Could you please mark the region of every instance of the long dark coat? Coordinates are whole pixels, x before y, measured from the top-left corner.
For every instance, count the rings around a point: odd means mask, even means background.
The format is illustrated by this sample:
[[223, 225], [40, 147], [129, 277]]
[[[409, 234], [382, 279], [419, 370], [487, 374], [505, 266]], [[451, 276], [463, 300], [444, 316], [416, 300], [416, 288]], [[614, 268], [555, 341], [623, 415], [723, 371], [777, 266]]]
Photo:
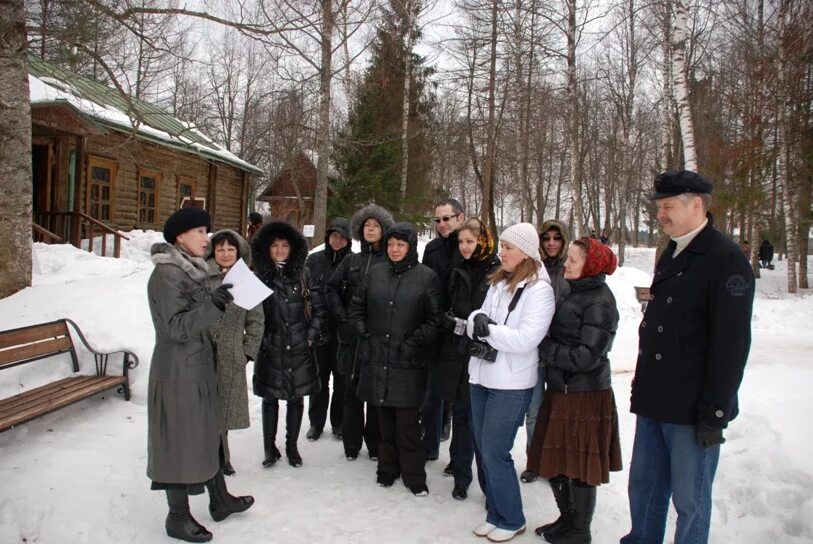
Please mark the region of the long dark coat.
[[654, 420], [676, 424], [693, 425], [701, 421], [715, 428], [725, 427], [738, 413], [737, 391], [741, 382], [750, 347], [752, 310], [755, 287], [751, 266], [739, 246], [714, 229], [709, 215], [709, 222], [677, 257], [672, 257], [677, 244], [671, 240], [658, 263], [650, 291], [653, 298], [649, 302], [639, 328], [639, 352], [635, 374], [632, 384], [631, 411]]
[[217, 378], [212, 347], [207, 331], [223, 314], [212, 302], [207, 286], [208, 270], [203, 259], [193, 257], [173, 245], [160, 243], [152, 245], [151, 254], [155, 266], [147, 286], [150, 312], [155, 330], [155, 342], [148, 383], [148, 446], [147, 475], [155, 482], [170, 484], [198, 484], [211, 479], [219, 469], [219, 451], [225, 431], [217, 397]]
[[[468, 381], [468, 366], [469, 358], [468, 347], [471, 341], [466, 334], [458, 335], [449, 330], [444, 330], [440, 335], [440, 349], [439, 366], [431, 385], [439, 399], [450, 401], [468, 397], [469, 386]], [[461, 260], [451, 273], [449, 281], [449, 289], [450, 311], [458, 318], [466, 320], [473, 311], [481, 307], [489, 287], [488, 276], [499, 269], [500, 262], [496, 255], [492, 255], [486, 262], [473, 262], [469, 260]]]
[[[305, 264], [313, 291], [318, 292], [322, 300], [326, 302], [325, 293], [325, 287], [328, 281], [345, 257], [351, 253], [350, 221], [345, 218], [335, 218], [327, 229], [325, 234], [324, 249], [310, 254], [307, 258]], [[329, 236], [335, 232], [348, 239], [348, 244], [338, 251], [334, 251], [329, 244]], [[337, 323], [333, 313], [329, 311], [326, 330], [331, 342], [336, 345]]]
[[[263, 301], [265, 328], [259, 353], [254, 367], [253, 388], [255, 394], [261, 397], [288, 400], [299, 398], [318, 392], [320, 387], [318, 368], [309, 341], [314, 344], [323, 333], [326, 314], [317, 292], [305, 293], [304, 288], [310, 289], [304, 265], [308, 250], [306, 239], [293, 227], [284, 222], [272, 222], [263, 226], [252, 241], [252, 256], [256, 274], [274, 293]], [[292, 248], [285, 266], [279, 267], [269, 257], [269, 248], [275, 239], [286, 239]], [[306, 295], [311, 297], [312, 313], [310, 319], [306, 316]]]
[[615, 299], [605, 280], [604, 273], [596, 276], [570, 281], [569, 295], [557, 306], [547, 337], [541, 342], [539, 350], [540, 364], [546, 366], [546, 382], [549, 390], [569, 392], [600, 391], [611, 388], [611, 369], [608, 354], [612, 347], [619, 320], [619, 315]]
[[[245, 368], [248, 360], [256, 360], [264, 329], [264, 316], [262, 304], [248, 311], [232, 303], [228, 303], [221, 319], [209, 329], [216, 356], [216, 366], [218, 381], [218, 395], [226, 429], [230, 430], [247, 428], [250, 424], [247, 383]], [[209, 274], [208, 287], [213, 290], [220, 286], [225, 275], [215, 261], [213, 254], [214, 248], [210, 245], [206, 259]], [[226, 229], [214, 233], [229, 232], [238, 242], [238, 257], [250, 264], [250, 248], [248, 243], [234, 231]]]
[[359, 381], [357, 393], [359, 399], [377, 406], [404, 408], [420, 408], [425, 396], [428, 376], [427, 350], [436, 336], [440, 313], [438, 277], [434, 271], [417, 261], [417, 235], [410, 223], [398, 223], [387, 231], [388, 236], [396, 235], [407, 239], [410, 246], [407, 256], [401, 261], [378, 264], [372, 268], [354, 295], [349, 314], [362, 339], [359, 349]]

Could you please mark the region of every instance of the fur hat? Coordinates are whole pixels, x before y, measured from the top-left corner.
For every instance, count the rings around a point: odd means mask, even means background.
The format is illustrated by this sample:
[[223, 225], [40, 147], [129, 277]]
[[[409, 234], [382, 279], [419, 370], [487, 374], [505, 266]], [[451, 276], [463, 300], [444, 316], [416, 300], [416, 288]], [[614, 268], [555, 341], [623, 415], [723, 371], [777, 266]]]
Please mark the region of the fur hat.
[[539, 237], [534, 226], [529, 223], [518, 223], [507, 228], [503, 231], [500, 237], [500, 242], [506, 242], [515, 246], [528, 256], [535, 261], [541, 261], [539, 249]]
[[173, 245], [177, 236], [187, 231], [198, 227], [205, 226], [208, 234], [211, 229], [211, 220], [209, 215], [204, 209], [191, 207], [180, 209], [173, 213], [166, 221], [163, 228], [163, 234], [166, 241]]
[[297, 228], [285, 222], [279, 221], [272, 221], [264, 225], [252, 239], [251, 244], [252, 261], [258, 276], [268, 278], [278, 274], [277, 268], [269, 254], [269, 249], [275, 239], [286, 239], [290, 246], [290, 253], [285, 266], [285, 274], [289, 277], [297, 277], [302, 270], [309, 251], [307, 240]]
[[580, 242], [588, 247], [585, 263], [580, 278], [595, 276], [601, 274], [611, 275], [616, 270], [618, 261], [616, 256], [608, 245], [602, 243], [594, 238], [586, 237], [581, 237]]

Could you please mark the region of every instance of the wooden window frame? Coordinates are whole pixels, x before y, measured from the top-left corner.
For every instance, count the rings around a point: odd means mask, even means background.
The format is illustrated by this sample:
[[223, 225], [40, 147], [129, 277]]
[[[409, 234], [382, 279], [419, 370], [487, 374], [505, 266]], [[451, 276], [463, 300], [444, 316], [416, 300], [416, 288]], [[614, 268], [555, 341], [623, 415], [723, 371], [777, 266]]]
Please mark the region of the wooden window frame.
[[[163, 178], [163, 174], [159, 171], [145, 168], [138, 168], [136, 194], [137, 205], [136, 214], [136, 225], [148, 225], [153, 226], [161, 224], [160, 215], [160, 195]], [[141, 183], [142, 177], [149, 177], [155, 179], [154, 198], [155, 203], [154, 208], [154, 222], [142, 222], [139, 220], [140, 216], [141, 206], [140, 195], [142, 190]]]
[[104, 168], [110, 170], [110, 219], [94, 218], [102, 222], [115, 223], [116, 211], [116, 182], [119, 165], [116, 161], [93, 155], [88, 155], [86, 171], [86, 178], [85, 213], [89, 216], [93, 217], [90, 210], [91, 198], [91, 189], [93, 184], [92, 171], [94, 167]]
[[186, 176], [176, 175], [176, 209], [180, 209], [183, 201], [183, 197], [180, 193], [180, 188], [181, 184], [190, 185], [192, 189], [190, 196], [194, 199], [196, 199], [197, 185], [197, 180], [194, 178]]

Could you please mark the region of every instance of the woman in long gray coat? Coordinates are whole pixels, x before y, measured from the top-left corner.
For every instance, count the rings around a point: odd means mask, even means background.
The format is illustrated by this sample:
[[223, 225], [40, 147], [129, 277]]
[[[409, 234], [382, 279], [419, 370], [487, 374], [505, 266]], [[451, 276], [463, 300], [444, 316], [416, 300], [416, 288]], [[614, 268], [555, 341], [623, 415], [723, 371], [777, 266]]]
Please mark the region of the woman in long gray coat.
[[189, 509], [188, 494], [202, 494], [204, 483], [210, 495], [209, 511], [215, 522], [247, 509], [255, 502], [252, 497], [233, 497], [228, 493], [221, 469], [228, 456], [224, 427], [217, 396], [217, 379], [208, 329], [220, 319], [228, 302], [232, 299], [226, 284], [212, 290], [207, 287], [208, 269], [203, 257], [209, 245], [210, 218], [204, 210], [187, 208], [173, 213], [164, 224], [164, 237], [168, 243], [153, 244], [151, 252], [155, 267], [148, 283], [148, 300], [156, 337], [148, 384], [148, 458], [147, 475], [152, 481], [152, 490], [166, 490], [169, 510], [165, 525], [168, 536], [191, 542], [207, 542], [213, 535], [192, 517]]
[[[209, 329], [215, 350], [219, 400], [227, 437], [228, 431], [248, 428], [250, 424], [246, 375], [245, 368], [248, 361], [256, 359], [263, 333], [264, 317], [262, 305], [257, 305], [253, 310], [246, 310], [233, 303], [228, 303], [221, 319]], [[221, 285], [225, 275], [240, 258], [248, 265], [250, 258], [250, 246], [236, 231], [224, 229], [217, 232], [212, 236], [206, 258], [209, 274], [209, 287], [214, 290]], [[228, 457], [223, 470], [225, 475], [231, 475], [235, 472]]]

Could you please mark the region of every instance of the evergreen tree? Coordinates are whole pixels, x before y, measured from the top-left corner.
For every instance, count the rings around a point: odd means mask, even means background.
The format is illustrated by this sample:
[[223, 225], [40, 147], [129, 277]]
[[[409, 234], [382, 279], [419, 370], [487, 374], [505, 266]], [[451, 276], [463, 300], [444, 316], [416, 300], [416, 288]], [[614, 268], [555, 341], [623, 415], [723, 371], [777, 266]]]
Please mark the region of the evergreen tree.
[[[334, 158], [342, 178], [332, 186], [333, 194], [330, 204], [330, 215], [350, 215], [362, 204], [374, 201], [396, 214], [400, 207], [400, 176], [402, 156], [402, 142], [401, 137], [406, 55], [411, 53], [410, 100], [408, 131], [408, 160], [406, 201], [401, 219], [425, 225], [427, 212], [434, 199], [429, 178], [431, 154], [430, 127], [434, 98], [428, 79], [433, 71], [424, 65], [424, 58], [406, 51], [408, 19], [405, 8], [406, 0], [390, 0], [390, 6], [383, 9], [383, 23], [377, 34], [373, 45], [371, 62], [356, 92], [347, 125], [339, 134]], [[412, 25], [413, 38], [420, 37], [416, 26]]]

